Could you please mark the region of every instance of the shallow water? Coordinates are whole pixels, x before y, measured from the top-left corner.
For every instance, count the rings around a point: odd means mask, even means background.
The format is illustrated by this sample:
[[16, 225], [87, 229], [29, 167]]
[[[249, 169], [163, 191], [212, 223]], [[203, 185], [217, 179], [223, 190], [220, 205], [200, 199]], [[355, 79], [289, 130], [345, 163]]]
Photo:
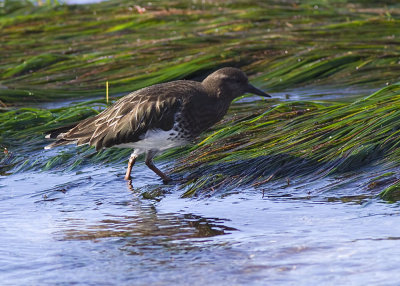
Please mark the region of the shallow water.
[[171, 189], [161, 201], [143, 199], [142, 193], [137, 187], [160, 184], [159, 180], [139, 162], [135, 168], [134, 190], [129, 189], [121, 176], [125, 167], [121, 163], [111, 167], [99, 165], [81, 170], [77, 173], [60, 172], [20, 173], [0, 178], [0, 231], [0, 278], [3, 285], [244, 285], [366, 285], [398, 285], [400, 281], [398, 266], [400, 262], [400, 218], [399, 205], [383, 203], [363, 187], [360, 181], [367, 181], [372, 172], [357, 173], [357, 184], [351, 183], [350, 176], [305, 182], [293, 182], [288, 186], [283, 182], [275, 182], [262, 191], [250, 188], [227, 196], [196, 199], [181, 199], [182, 190]]
[[[367, 88], [363, 89], [359, 88], [356, 89], [352, 88], [348, 88], [338, 89], [335, 87], [322, 86], [324, 87], [317, 87], [313, 88], [307, 87], [300, 87], [279, 92], [270, 93], [273, 98], [282, 101], [312, 100], [316, 101], [320, 100], [329, 101], [341, 100], [341, 102], [346, 101], [352, 101], [369, 95], [377, 91], [377, 89], [373, 89]], [[71, 106], [82, 103], [89, 99], [86, 98], [77, 99], [54, 101], [45, 103], [35, 103], [31, 105], [32, 107], [48, 109], [53, 109], [62, 107]], [[259, 96], [250, 94], [247, 96], [235, 102], [252, 102], [263, 98]], [[127, 92], [113, 95], [110, 99], [111, 102], [119, 98], [128, 94]], [[104, 96], [97, 96], [89, 98], [94, 101], [104, 99]]]
[[69, 5], [76, 4], [80, 5], [87, 4], [97, 3], [106, 1], [108, 0], [65, 0], [60, 2], [65, 3]]
[[339, 89], [336, 87], [323, 86], [323, 87], [308, 87], [300, 87], [293, 89], [289, 89], [282, 92], [273, 93], [273, 97], [284, 101], [287, 100], [328, 100], [335, 101], [333, 100], [348, 101], [353, 101], [360, 98], [370, 95], [378, 90], [377, 89], [363, 88], [345, 88]]

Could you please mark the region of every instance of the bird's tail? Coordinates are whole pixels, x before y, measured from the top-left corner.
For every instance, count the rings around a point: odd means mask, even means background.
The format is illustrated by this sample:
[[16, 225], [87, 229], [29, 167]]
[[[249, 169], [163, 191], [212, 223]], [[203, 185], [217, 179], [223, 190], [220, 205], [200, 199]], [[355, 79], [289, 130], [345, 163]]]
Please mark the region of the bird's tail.
[[62, 136], [59, 136], [66, 132], [75, 127], [79, 122], [77, 123], [72, 124], [65, 126], [63, 126], [52, 130], [44, 137], [47, 139], [59, 139], [54, 142], [44, 147], [44, 149], [50, 149], [54, 147], [65, 145], [72, 144], [76, 143], [76, 140], [68, 140], [62, 139]]
[[44, 149], [51, 149], [55, 147], [66, 145], [73, 144], [77, 142], [75, 141], [66, 140], [62, 139], [60, 139], [50, 144], [45, 146]]

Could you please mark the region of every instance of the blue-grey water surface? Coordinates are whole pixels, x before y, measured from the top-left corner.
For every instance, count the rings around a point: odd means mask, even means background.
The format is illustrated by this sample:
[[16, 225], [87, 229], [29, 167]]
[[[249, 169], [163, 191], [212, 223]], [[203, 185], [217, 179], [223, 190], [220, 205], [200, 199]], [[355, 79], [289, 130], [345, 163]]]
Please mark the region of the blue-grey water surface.
[[125, 166], [120, 164], [113, 166], [98, 165], [85, 168], [77, 173], [61, 171], [21, 173], [0, 177], [0, 285], [400, 285], [400, 218], [399, 205], [385, 203], [369, 193], [359, 182], [368, 179], [369, 172], [358, 174], [354, 184], [342, 178], [329, 178], [307, 182], [293, 182], [287, 187], [285, 180], [274, 183], [262, 190], [249, 188], [224, 197], [216, 196], [210, 198], [190, 199], [179, 198], [183, 191], [173, 189], [161, 201], [145, 200], [135, 187], [161, 183], [140, 161], [135, 168], [134, 190], [129, 189], [122, 177]]

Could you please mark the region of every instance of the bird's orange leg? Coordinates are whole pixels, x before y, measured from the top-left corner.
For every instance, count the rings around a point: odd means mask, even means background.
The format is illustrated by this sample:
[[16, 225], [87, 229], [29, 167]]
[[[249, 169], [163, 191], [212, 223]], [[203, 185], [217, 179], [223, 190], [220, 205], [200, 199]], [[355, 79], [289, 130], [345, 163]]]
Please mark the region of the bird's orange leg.
[[146, 154], [145, 163], [146, 165], [162, 179], [164, 183], [170, 182], [171, 180], [171, 179], [154, 165], [153, 160], [155, 153], [154, 153], [150, 151]]
[[137, 155], [132, 154], [130, 158], [129, 157], [128, 166], [126, 172], [125, 178], [123, 179], [127, 180], [131, 180], [131, 172], [132, 168], [135, 163], [137, 156]]

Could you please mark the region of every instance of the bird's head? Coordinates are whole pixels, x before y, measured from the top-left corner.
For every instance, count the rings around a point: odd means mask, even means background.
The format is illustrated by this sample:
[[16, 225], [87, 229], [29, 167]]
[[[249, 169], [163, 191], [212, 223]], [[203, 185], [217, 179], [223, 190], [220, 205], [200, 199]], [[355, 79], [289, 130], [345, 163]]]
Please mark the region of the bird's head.
[[211, 94], [215, 94], [216, 96], [232, 100], [246, 93], [250, 93], [258, 95], [265, 97], [272, 97], [259, 89], [250, 84], [246, 75], [246, 74], [239, 69], [230, 67], [225, 67], [227, 68], [222, 68], [214, 72], [204, 79], [202, 83], [205, 87]]

